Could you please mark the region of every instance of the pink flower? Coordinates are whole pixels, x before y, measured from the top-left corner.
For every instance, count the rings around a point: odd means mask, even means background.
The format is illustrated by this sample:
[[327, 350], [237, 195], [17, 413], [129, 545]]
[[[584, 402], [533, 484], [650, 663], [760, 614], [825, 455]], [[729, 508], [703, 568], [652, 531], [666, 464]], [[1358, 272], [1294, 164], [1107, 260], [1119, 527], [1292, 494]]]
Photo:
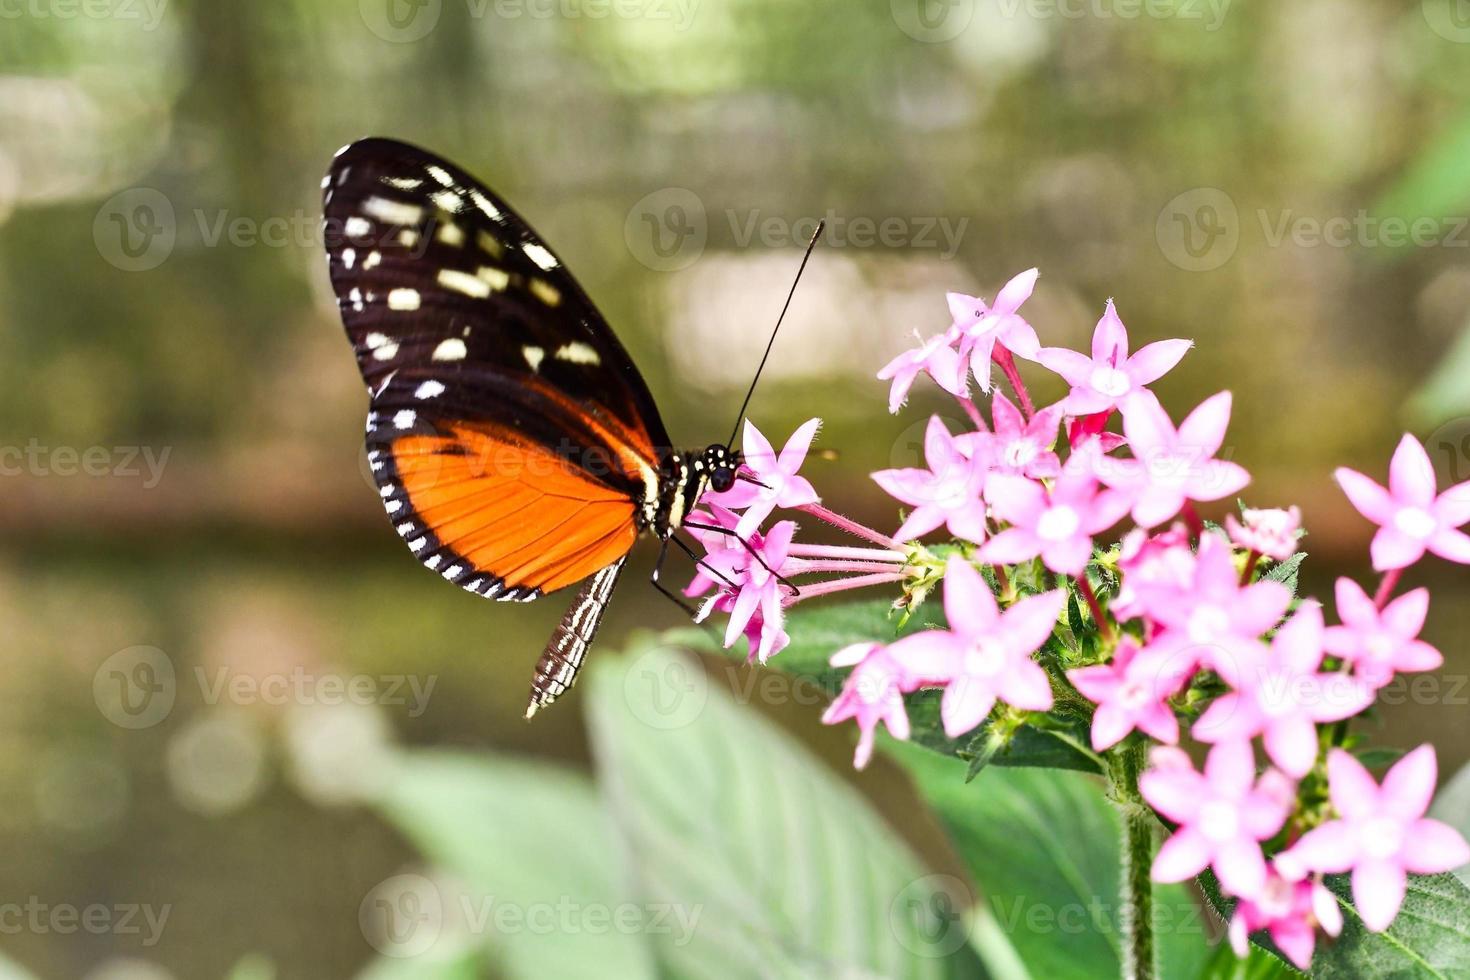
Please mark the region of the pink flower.
[[1241, 522], [1232, 513], [1225, 517], [1225, 527], [1230, 538], [1237, 546], [1278, 561], [1283, 561], [1295, 554], [1300, 524], [1300, 509], [1294, 505], [1287, 509], [1244, 509]]
[[1062, 471], [1058, 455], [1052, 451], [1062, 414], [1060, 405], [1039, 410], [1030, 421], [998, 390], [992, 397], [992, 413], [994, 428], [992, 433], [971, 433], [964, 437], [972, 454], [984, 452], [992, 472], [1007, 473], [1039, 479], [1048, 479], [1056, 476]]
[[915, 675], [941, 680], [946, 685], [940, 709], [945, 733], [953, 739], [975, 728], [987, 717], [998, 698], [1025, 710], [1046, 711], [1053, 705], [1052, 691], [1045, 671], [1030, 658], [1051, 635], [1066, 598], [1061, 589], [1023, 599], [1002, 612], [978, 570], [958, 555], [950, 557], [945, 573], [943, 603], [950, 629], [925, 631], [902, 638], [890, 646], [891, 653]]
[[753, 653], [762, 664], [779, 648], [789, 642], [783, 630], [782, 585], [777, 577], [785, 568], [796, 525], [791, 520], [776, 523], [766, 535], [754, 534], [748, 540], [750, 550], [740, 547], [745, 557], [733, 554], [733, 549], [723, 549], [710, 564], [736, 586], [733, 595], [728, 591], [730, 585], [716, 579], [726, 590], [706, 601], [697, 619], [702, 622], [715, 608], [730, 613], [723, 645], [729, 649], [740, 635], [751, 636], [750, 625], [755, 622], [755, 634], [751, 639]]
[[1406, 872], [1429, 874], [1451, 870], [1470, 861], [1470, 848], [1460, 833], [1442, 822], [1424, 817], [1435, 788], [1437, 766], [1433, 746], [1424, 745], [1405, 756], [1388, 771], [1380, 787], [1363, 765], [1345, 750], [1333, 749], [1328, 756], [1329, 797], [1339, 817], [1308, 832], [1277, 860], [1283, 871], [1303, 869], [1332, 874], [1352, 869], [1352, 891], [1357, 909], [1369, 931], [1384, 931], [1393, 920], [1406, 892]]
[[994, 347], [997, 342], [1022, 357], [1033, 358], [1040, 347], [1034, 329], [1016, 311], [1030, 297], [1038, 277], [1038, 270], [1033, 268], [1014, 277], [1000, 290], [993, 306], [987, 307], [982, 299], [957, 293], [947, 294], [954, 327], [961, 332], [960, 357], [969, 356], [971, 370], [984, 392], [991, 391], [990, 366]]
[[1109, 610], [1121, 621], [1144, 615], [1145, 607], [1138, 597], [1142, 586], [1154, 597], [1185, 592], [1192, 585], [1196, 561], [1187, 530], [1177, 523], [1173, 528], [1152, 535], [1144, 529], [1136, 528], [1128, 532], [1121, 542], [1118, 566], [1124, 578]]
[[1453, 562], [1470, 563], [1470, 536], [1456, 529], [1470, 521], [1470, 480], [1457, 485], [1436, 496], [1437, 482], [1428, 454], [1414, 436], [1405, 433], [1392, 458], [1387, 489], [1357, 471], [1346, 468], [1337, 469], [1334, 476], [1354, 507], [1364, 516], [1380, 526], [1371, 543], [1372, 564], [1377, 571], [1404, 568], [1418, 561], [1426, 550]]
[[1229, 679], [1236, 689], [1217, 698], [1191, 728], [1194, 738], [1207, 743], [1246, 740], [1261, 735], [1268, 755], [1283, 772], [1297, 780], [1305, 776], [1316, 762], [1319, 746], [1316, 723], [1337, 721], [1363, 712], [1373, 701], [1375, 690], [1343, 673], [1319, 673], [1323, 652], [1323, 618], [1320, 604], [1307, 601], [1274, 636], [1268, 656], [1255, 665], [1246, 664]]
[[1138, 584], [1138, 603], [1150, 619], [1167, 630], [1152, 645], [1190, 662], [1201, 663], [1220, 673], [1232, 685], [1240, 684], [1244, 672], [1260, 662], [1264, 651], [1259, 638], [1277, 625], [1291, 603], [1291, 591], [1278, 582], [1263, 580], [1241, 587], [1231, 547], [1216, 535], [1207, 533], [1202, 537], [1188, 586], [1181, 589], [1171, 580]]
[[1077, 450], [1091, 443], [1100, 454], [1109, 453], [1126, 443], [1126, 439], [1121, 435], [1104, 431], [1114, 411], [1110, 410], [1075, 418], [1070, 421], [1068, 428], [1068, 441], [1072, 449]]
[[1046, 566], [1057, 573], [1079, 576], [1092, 556], [1092, 537], [1117, 523], [1128, 510], [1129, 500], [1114, 491], [1100, 490], [1092, 474], [1071, 469], [1056, 480], [1049, 491], [1037, 482], [1014, 476], [993, 473], [984, 490], [996, 516], [1012, 524], [986, 542], [979, 554], [981, 561], [1012, 564], [1041, 556]]
[[1175, 516], [1187, 500], [1214, 501], [1235, 493], [1249, 482], [1249, 474], [1237, 464], [1214, 458], [1222, 445], [1231, 410], [1231, 394], [1223, 391], [1201, 403], [1176, 430], [1162, 407], [1149, 391], [1129, 395], [1124, 413], [1124, 428], [1134, 459], [1121, 460], [1106, 456], [1096, 457], [1097, 474], [1107, 485], [1128, 493], [1133, 500], [1132, 517], [1142, 527], [1153, 527]]
[[949, 432], [942, 419], [935, 415], [929, 421], [925, 437], [925, 454], [929, 469], [924, 470], [913, 468], [886, 470], [873, 473], [872, 478], [885, 491], [896, 499], [914, 507], [894, 537], [899, 541], [911, 540], [944, 525], [957, 537], [975, 542], [983, 541], [986, 533], [986, 510], [980, 494], [988, 471], [984, 459], [966, 455], [963, 445]]
[[1126, 396], [1157, 380], [1174, 367], [1192, 346], [1192, 341], [1179, 339], [1154, 342], [1129, 357], [1127, 331], [1116, 313], [1113, 302], [1109, 299], [1103, 316], [1097, 323], [1093, 337], [1091, 357], [1063, 348], [1042, 348], [1034, 358], [1069, 382], [1071, 391], [1064, 403], [1068, 416], [1082, 416], [1103, 412], [1120, 406]]
[[[686, 529], [705, 549], [706, 553], [697, 565], [693, 579], [683, 591], [684, 596], [695, 597], [704, 594], [717, 585], [725, 584], [718, 576], [722, 574], [731, 580], [741, 573], [750, 560], [750, 553], [733, 534], [725, 534], [686, 525]], [[715, 503], [708, 503], [708, 509], [691, 511], [686, 520], [697, 524], [721, 527], [733, 532], [739, 521], [738, 515]]]
[[892, 380], [889, 401], [889, 412], [896, 414], [907, 399], [910, 388], [919, 373], [928, 373], [946, 392], [961, 397], [967, 392], [966, 367], [954, 345], [959, 338], [959, 332], [953, 328], [921, 342], [919, 347], [904, 352], [885, 365], [877, 374], [878, 380]]
[[911, 731], [902, 695], [919, 687], [921, 683], [892, 655], [891, 650], [877, 643], [861, 643], [843, 648], [831, 657], [830, 664], [835, 667], [855, 666], [838, 697], [832, 702], [822, 716], [822, 722], [829, 725], [856, 718], [861, 734], [854, 756], [854, 767], [861, 770], [871, 758], [875, 728], [881, 721], [895, 738], [907, 740]]
[[1265, 929], [1278, 949], [1303, 971], [1309, 969], [1315, 946], [1315, 929], [1319, 924], [1326, 934], [1335, 937], [1341, 932], [1343, 921], [1341, 911], [1334, 896], [1320, 881], [1313, 879], [1289, 881], [1272, 868], [1263, 890], [1253, 898], [1242, 898], [1237, 904], [1229, 926], [1230, 942], [1237, 956], [1244, 958], [1249, 953], [1248, 934]]
[[1338, 578], [1336, 585], [1337, 614], [1344, 624], [1326, 628], [1324, 648], [1352, 665], [1354, 674], [1376, 688], [1387, 684], [1396, 672], [1416, 672], [1436, 669], [1442, 665], [1443, 657], [1438, 650], [1417, 638], [1427, 615], [1429, 592], [1424, 588], [1415, 589], [1396, 598], [1380, 612], [1361, 587], [1348, 578]]
[[1066, 674], [1078, 691], [1098, 706], [1094, 714], [1091, 732], [1091, 747], [1100, 752], [1110, 748], [1136, 729], [1168, 744], [1177, 743], [1179, 734], [1177, 719], [1167, 702], [1188, 681], [1188, 675], [1163, 671], [1163, 663], [1140, 648], [1137, 640], [1125, 634], [1110, 663], [1069, 670]]
[[1259, 842], [1275, 835], [1283, 825], [1293, 804], [1295, 786], [1278, 772], [1269, 769], [1257, 782], [1253, 753], [1249, 741], [1217, 744], [1209, 753], [1203, 774], [1196, 772], [1182, 749], [1158, 746], [1151, 753], [1151, 768], [1140, 777], [1141, 793], [1157, 811], [1179, 825], [1175, 833], [1166, 840], [1156, 856], [1151, 873], [1155, 882], [1182, 882], [1212, 865], [1224, 891], [1234, 896], [1248, 898], [1260, 895], [1267, 882], [1267, 868]]
[[752, 475], [759, 483], [739, 479], [727, 492], [707, 492], [701, 500], [744, 511], [735, 531], [742, 538], [749, 538], [776, 507], [794, 508], [818, 502], [819, 498], [810, 482], [797, 474], [820, 425], [820, 419], [812, 418], [795, 431], [778, 456], [769, 442], [751, 421], [746, 419], [742, 444], [744, 463], [743, 471]]

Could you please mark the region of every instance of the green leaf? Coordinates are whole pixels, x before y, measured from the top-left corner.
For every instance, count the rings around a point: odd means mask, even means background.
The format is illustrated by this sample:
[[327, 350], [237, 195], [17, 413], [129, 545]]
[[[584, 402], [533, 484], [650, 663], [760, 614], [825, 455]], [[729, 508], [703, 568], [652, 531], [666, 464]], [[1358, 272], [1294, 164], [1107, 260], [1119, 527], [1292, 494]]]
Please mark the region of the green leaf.
[[1307, 556], [1307, 552], [1297, 552], [1285, 560], [1275, 565], [1260, 577], [1265, 580], [1280, 582], [1289, 588], [1294, 597], [1297, 592], [1300, 566]]
[[[474, 756], [438, 751], [410, 752], [374, 806], [397, 827], [437, 866], [450, 872], [466, 888], [463, 895], [440, 893], [442, 934], [434, 946], [451, 943], [457, 925], [496, 954], [508, 976], [528, 978], [603, 975], [634, 978], [656, 976], [646, 929], [606, 929], [606, 918], [630, 906], [614, 830], [588, 778], [548, 763], [504, 758], [488, 754]], [[425, 967], [438, 971], [424, 974], [389, 972], [381, 976], [459, 977], [460, 951], [452, 949]], [[560, 926], [549, 931], [531, 926], [547, 914]]]
[[[1470, 840], [1470, 765], [1463, 767], [1442, 787], [1429, 812], [1430, 816], [1452, 826]], [[1465, 884], [1470, 885], [1470, 865], [1458, 869], [1455, 873]]]
[[277, 973], [274, 963], [267, 957], [261, 954], [256, 953], [247, 955], [236, 963], [229, 973], [229, 980], [275, 980]]
[[[1470, 199], [1465, 180], [1465, 160], [1470, 157], [1470, 114], [1451, 123], [1422, 150], [1407, 171], [1392, 184], [1374, 205], [1373, 212], [1376, 218], [1399, 218], [1410, 224], [1417, 219], [1427, 218], [1439, 223], [1446, 231], [1445, 217], [1459, 212]], [[1409, 248], [1400, 247], [1383, 251], [1405, 253]], [[1403, 245], [1412, 244], [1406, 235]]]
[[[355, 980], [481, 980], [485, 975], [484, 954], [481, 950], [471, 947], [457, 950], [440, 957], [423, 956], [407, 958], [380, 957], [357, 974]], [[535, 975], [530, 973], [517, 975]]]
[[0, 955], [0, 980], [36, 980], [35, 976], [7, 957]]
[[682, 657], [654, 646], [631, 661], [600, 658], [589, 671], [587, 704], [599, 781], [644, 901], [683, 910], [696, 926], [684, 936], [651, 935], [663, 963], [677, 976], [733, 978], [860, 976], [931, 978], [973, 975], [978, 967], [961, 903], [930, 876], [860, 795], [820, 764], [798, 742], [714, 689], [660, 688], [659, 679], [680, 677]]
[[[1382, 933], [1368, 932], [1352, 903], [1349, 875], [1327, 875], [1325, 882], [1343, 908], [1344, 930], [1335, 942], [1319, 939], [1309, 974], [1316, 980], [1357, 980], [1364, 977], [1426, 977], [1453, 980], [1470, 975], [1470, 890], [1453, 875], [1409, 875], [1406, 897], [1394, 922]], [[1227, 906], [1208, 872], [1200, 878], [1202, 890], [1223, 916], [1228, 917]], [[1269, 950], [1270, 944], [1258, 933], [1251, 941]]]
[[[856, 643], [887, 642], [920, 630], [943, 626], [943, 610], [935, 603], [925, 603], [906, 626], [899, 630], [890, 603], [881, 600], [794, 610], [786, 621], [791, 645], [769, 660], [768, 667], [802, 679], [835, 697], [850, 670], [830, 668], [828, 660], [835, 651]], [[1057, 735], [1024, 726], [987, 764], [998, 766], [1038, 766], [1098, 772], [1096, 761], [1073, 744], [1079, 731], [1069, 729]], [[954, 740], [945, 735], [939, 715], [939, 691], [921, 691], [906, 697], [914, 742], [937, 752], [971, 759], [970, 745], [987, 731], [985, 727]], [[705, 653], [743, 660], [747, 656], [741, 644], [727, 651], [705, 630], [684, 628], [663, 634], [663, 643]]]
[[[1118, 977], [1120, 970], [1118, 915], [1120, 907], [1120, 820], [1097, 778], [1078, 773], [1029, 769], [988, 770], [973, 784], [964, 784], [962, 764], [889, 740], [884, 749], [908, 769], [920, 791], [936, 813], [985, 898], [988, 910], [1008, 937], [1034, 977], [1061, 980], [1087, 980]], [[1212, 955], [1209, 930], [1200, 905], [1183, 886], [1155, 887], [1155, 934], [1163, 977], [1196, 980]]]
[[1237, 957], [1227, 941], [1218, 943], [1213, 956], [1200, 975], [1200, 980], [1283, 980], [1304, 975], [1274, 955], [1259, 947], [1251, 946], [1245, 959]]

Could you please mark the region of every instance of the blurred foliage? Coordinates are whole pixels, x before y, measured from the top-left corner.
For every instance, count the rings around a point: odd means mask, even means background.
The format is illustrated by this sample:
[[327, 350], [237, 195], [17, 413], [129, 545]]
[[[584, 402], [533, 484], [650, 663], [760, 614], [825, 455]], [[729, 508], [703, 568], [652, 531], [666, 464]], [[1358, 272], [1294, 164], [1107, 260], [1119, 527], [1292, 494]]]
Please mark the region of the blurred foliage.
[[[1470, 478], [1470, 430], [1458, 356], [1406, 416], [1402, 408], [1457, 342], [1470, 310], [1469, 252], [1449, 234], [1466, 209], [1467, 40], [1437, 6], [1370, 0], [1194, 4], [1204, 17], [1058, 16], [1056, 6], [959, 1], [928, 28], [906, 4], [708, 0], [638, 6], [643, 16], [589, 16], [581, 6], [449, 0], [233, 4], [195, 0], [35, 1], [6, 8], [0, 38], [0, 447], [47, 450], [18, 476], [6, 471], [0, 559], [0, 797], [1, 891], [56, 903], [147, 902], [174, 906], [164, 940], [29, 932], [0, 938], [5, 954], [41, 978], [349, 977], [373, 956], [354, 914], [365, 893], [414, 857], [410, 843], [356, 804], [348, 762], [396, 733], [414, 744], [520, 752], [581, 766], [588, 758], [575, 708], [519, 721], [530, 666], [559, 610], [482, 604], [416, 569], [392, 533], [361, 470], [362, 390], [329, 298], [317, 230], [319, 178], [336, 147], [371, 132], [415, 140], [459, 161], [517, 204], [570, 264], [639, 360], [677, 438], [696, 446], [724, 433], [794, 266], [792, 225], [818, 216], [900, 221], [898, 243], [831, 243], [814, 258], [753, 413], [775, 435], [818, 413], [840, 462], [815, 464], [811, 475], [830, 502], [881, 527], [894, 518], [865, 473], [914, 460], [925, 414], [950, 408], [930, 389], [894, 419], [872, 374], [918, 329], [942, 326], [945, 288], [984, 293], [1031, 264], [1044, 271], [1031, 316], [1048, 343], [1080, 345], [1110, 294], [1138, 340], [1190, 335], [1199, 344], [1160, 393], [1177, 410], [1228, 384], [1237, 394], [1231, 449], [1256, 475], [1253, 502], [1302, 502], [1314, 531], [1310, 591], [1323, 593], [1336, 573], [1364, 575], [1366, 530], [1330, 488], [1332, 465], [1381, 470], [1402, 425], [1412, 425], [1448, 473]], [[425, 712], [378, 703], [340, 714], [312, 705], [205, 699], [194, 670], [252, 679], [291, 675], [438, 678]], [[110, 657], [141, 645], [166, 653], [179, 679], [175, 709], [151, 728], [121, 729], [98, 711], [93, 681]], [[1383, 742], [1439, 741], [1446, 767], [1464, 760], [1470, 724], [1450, 690], [1385, 711]], [[1339, 248], [1288, 231], [1362, 213], [1429, 216], [1446, 240], [1405, 250], [1358, 238]], [[645, 221], [676, 187], [694, 194], [705, 216], [703, 250], [671, 272], [651, 261]], [[119, 231], [151, 242], [132, 205], [147, 187], [172, 210], [172, 246], [154, 267], [131, 272]], [[1439, 588], [1429, 636], [1464, 673], [1465, 576], [1425, 571]], [[674, 624], [674, 609], [631, 580], [648, 567], [642, 554], [604, 629], [609, 648], [632, 627]], [[833, 760], [848, 752], [843, 736], [819, 730], [811, 703], [764, 707]], [[54, 448], [104, 448], [118, 465], [102, 476], [67, 476]], [[861, 783], [885, 814], [901, 812], [912, 791], [881, 765]], [[158, 485], [122, 473], [120, 448], [171, 449]], [[1177, 226], [1205, 236], [1204, 270], [1168, 234]], [[963, 230], [952, 255], [920, 232], [941, 220]], [[929, 860], [935, 827], [895, 824]], [[1204, 187], [1230, 204], [1207, 222], [1191, 193]]]

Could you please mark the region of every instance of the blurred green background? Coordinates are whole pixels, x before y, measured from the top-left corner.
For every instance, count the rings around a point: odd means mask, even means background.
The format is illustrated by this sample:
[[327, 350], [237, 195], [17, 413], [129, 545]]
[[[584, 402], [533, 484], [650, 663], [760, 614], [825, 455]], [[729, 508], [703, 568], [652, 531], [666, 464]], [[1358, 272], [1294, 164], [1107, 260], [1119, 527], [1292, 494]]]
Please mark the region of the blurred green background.
[[[830, 505], [883, 527], [897, 519], [866, 473], [913, 462], [928, 411], [954, 411], [921, 382], [906, 413], [890, 417], [877, 371], [912, 335], [946, 326], [945, 289], [988, 295], [1015, 272], [1039, 265], [1043, 279], [1026, 312], [1046, 343], [1081, 346], [1110, 295], [1137, 342], [1184, 335], [1198, 346], [1158, 390], [1176, 414], [1224, 386], [1237, 395], [1229, 451], [1255, 474], [1250, 503], [1302, 505], [1310, 532], [1306, 587], [1325, 596], [1338, 573], [1365, 580], [1368, 530], [1329, 480], [1340, 463], [1381, 475], [1402, 430], [1425, 438], [1445, 481], [1470, 479], [1470, 4], [1461, 1], [867, 0], [291, 0], [253, 4], [173, 0], [0, 0], [0, 655], [0, 902], [170, 904], [163, 938], [0, 927], [0, 952], [41, 977], [219, 977], [253, 953], [285, 977], [350, 977], [374, 956], [357, 911], [374, 885], [417, 861], [414, 847], [356, 802], [385, 744], [491, 749], [583, 765], [588, 752], [577, 692], [528, 726], [521, 718], [531, 668], [561, 608], [557, 600], [512, 607], [478, 601], [417, 568], [384, 520], [360, 453], [365, 398], [325, 280], [317, 185], [336, 147], [370, 133], [415, 141], [456, 161], [516, 203], [577, 275], [640, 362], [677, 441], [696, 446], [724, 437], [815, 218], [830, 220], [751, 414], [774, 439], [817, 414], [839, 462], [813, 461], [809, 473]], [[1427, 636], [1448, 655], [1439, 681], [1394, 694], [1374, 738], [1399, 746], [1434, 739], [1447, 773], [1468, 759], [1470, 577], [1430, 563], [1410, 577], [1439, 586]], [[677, 626], [679, 613], [642, 584], [652, 557], [641, 548], [599, 642], [608, 655], [633, 628]], [[754, 703], [843, 768], [852, 732], [821, 729], [815, 705]], [[881, 761], [854, 782], [890, 815], [908, 814], [912, 791]], [[120, 715], [118, 679], [157, 686], [173, 671], [168, 705]], [[922, 820], [898, 823], [931, 866], [950, 860]], [[332, 679], [361, 680], [360, 697], [332, 697]], [[1057, 379], [1031, 374], [1045, 399], [1062, 395]]]

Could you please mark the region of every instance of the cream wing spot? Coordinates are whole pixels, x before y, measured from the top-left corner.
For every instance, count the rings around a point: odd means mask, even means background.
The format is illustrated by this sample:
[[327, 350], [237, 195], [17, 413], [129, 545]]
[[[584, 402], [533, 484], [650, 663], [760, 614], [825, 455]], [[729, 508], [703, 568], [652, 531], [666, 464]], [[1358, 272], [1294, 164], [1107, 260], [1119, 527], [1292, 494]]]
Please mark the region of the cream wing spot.
[[601, 361], [600, 356], [596, 350], [586, 343], [579, 341], [575, 341], [559, 347], [554, 355], [556, 359], [575, 364], [594, 365], [599, 365]]
[[414, 311], [419, 309], [421, 305], [421, 297], [418, 290], [410, 288], [398, 288], [390, 291], [388, 295], [388, 305], [390, 309], [397, 311]]
[[544, 271], [550, 271], [558, 266], [557, 260], [548, 249], [536, 242], [527, 242], [522, 245], [522, 250], [528, 258]]
[[363, 205], [364, 213], [383, 222], [400, 225], [417, 225], [424, 215], [422, 206], [375, 196], [367, 199]]
[[522, 348], [523, 355], [528, 365], [533, 372], [539, 372], [539, 367], [545, 356], [545, 350], [540, 347], [532, 345], [527, 345]]
[[467, 346], [461, 338], [450, 338], [440, 342], [431, 355], [431, 361], [456, 361], [463, 360], [467, 355]]
[[483, 298], [488, 296], [492, 289], [492, 285], [479, 277], [454, 269], [441, 269], [437, 276], [437, 281], [445, 288], [475, 298]]

